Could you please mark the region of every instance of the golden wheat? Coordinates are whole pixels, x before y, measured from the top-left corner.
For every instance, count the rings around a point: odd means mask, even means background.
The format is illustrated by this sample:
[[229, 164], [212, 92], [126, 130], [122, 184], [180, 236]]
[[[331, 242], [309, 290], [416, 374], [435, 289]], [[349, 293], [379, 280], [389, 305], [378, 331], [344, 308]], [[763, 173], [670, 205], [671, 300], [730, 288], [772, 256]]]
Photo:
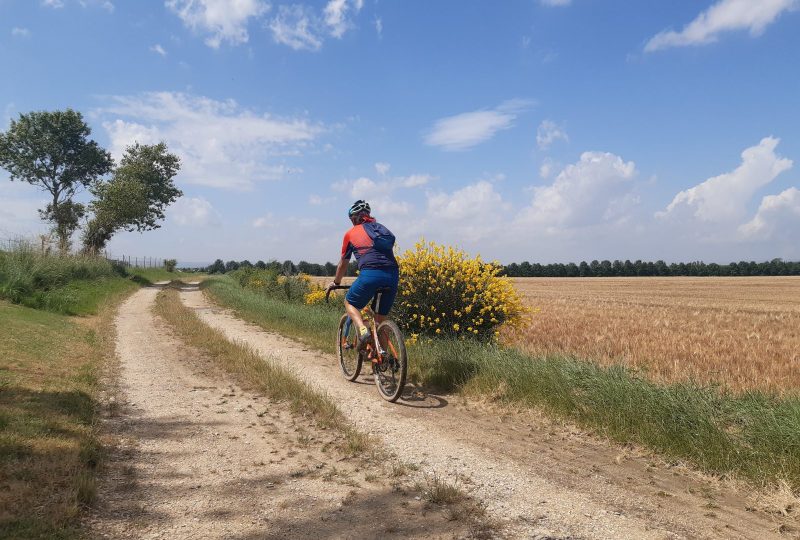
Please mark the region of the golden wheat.
[[524, 327], [504, 333], [505, 341], [533, 354], [567, 354], [606, 365], [622, 363], [656, 380], [671, 381], [691, 379], [705, 383], [718, 383], [734, 390], [761, 389], [782, 392], [800, 390], [800, 277], [706, 278], [518, 278], [513, 281], [529, 307], [539, 310]]

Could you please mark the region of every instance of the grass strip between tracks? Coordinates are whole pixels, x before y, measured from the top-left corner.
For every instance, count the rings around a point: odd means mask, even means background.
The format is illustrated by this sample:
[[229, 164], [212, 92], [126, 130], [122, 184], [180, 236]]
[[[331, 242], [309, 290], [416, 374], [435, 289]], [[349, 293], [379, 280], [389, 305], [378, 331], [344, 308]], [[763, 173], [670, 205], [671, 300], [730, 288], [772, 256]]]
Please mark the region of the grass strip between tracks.
[[243, 344], [229, 341], [223, 333], [205, 324], [191, 309], [184, 306], [173, 289], [166, 289], [157, 296], [155, 310], [177, 333], [181, 339], [202, 351], [245, 385], [263, 392], [272, 399], [288, 403], [290, 410], [294, 413], [312, 418], [321, 427], [339, 430], [343, 437], [343, 450], [348, 454], [353, 455], [376, 449], [370, 438], [353, 427], [331, 398], [303, 382], [289, 371], [262, 357], [249, 347]]
[[[608, 368], [566, 357], [531, 357], [512, 348], [449, 340], [438, 340], [409, 347], [410, 380], [430, 387], [493, 398], [501, 402], [539, 408], [588, 428], [621, 443], [637, 443], [649, 447], [666, 458], [689, 462], [705, 472], [741, 477], [763, 486], [785, 481], [795, 489], [800, 489], [800, 398], [775, 396], [759, 392], [734, 394], [719, 388], [691, 383], [657, 384], [620, 366]], [[227, 277], [213, 277], [206, 282], [206, 290], [215, 301], [234, 310], [240, 317], [263, 327], [292, 337], [328, 353], [334, 353], [335, 335], [340, 313], [333, 309], [286, 302], [244, 289]]]

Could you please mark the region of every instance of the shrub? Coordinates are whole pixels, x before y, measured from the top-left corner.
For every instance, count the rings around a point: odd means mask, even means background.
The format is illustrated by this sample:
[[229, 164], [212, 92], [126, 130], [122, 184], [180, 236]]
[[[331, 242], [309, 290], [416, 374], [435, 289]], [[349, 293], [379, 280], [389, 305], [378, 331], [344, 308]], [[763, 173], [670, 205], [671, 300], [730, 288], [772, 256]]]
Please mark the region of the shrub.
[[164, 265], [165, 269], [169, 272], [174, 272], [175, 268], [177, 264], [177, 260], [175, 259], [168, 259], [164, 260]]
[[104, 277], [113, 277], [122, 273], [120, 269], [115, 267], [104, 258], [88, 255], [48, 255], [32, 245], [20, 243], [14, 250], [0, 253], [0, 298], [5, 298], [15, 303], [31, 303], [38, 306], [41, 302], [32, 300], [52, 290], [61, 288], [77, 280], [92, 280]]
[[279, 274], [277, 270], [272, 268], [261, 269], [253, 266], [243, 266], [229, 274], [243, 287], [274, 298], [296, 302], [303, 302], [307, 294], [313, 289], [310, 277], [304, 274], [289, 276]]
[[499, 263], [485, 263], [479, 256], [471, 258], [463, 251], [429, 242], [421, 241], [399, 258], [401, 272], [398, 298], [393, 309], [393, 317], [412, 340], [417, 336], [441, 336], [445, 335], [491, 341], [497, 336], [499, 327], [506, 323], [514, 324], [519, 321], [525, 310], [517, 293], [509, 280], [499, 275], [503, 268]]

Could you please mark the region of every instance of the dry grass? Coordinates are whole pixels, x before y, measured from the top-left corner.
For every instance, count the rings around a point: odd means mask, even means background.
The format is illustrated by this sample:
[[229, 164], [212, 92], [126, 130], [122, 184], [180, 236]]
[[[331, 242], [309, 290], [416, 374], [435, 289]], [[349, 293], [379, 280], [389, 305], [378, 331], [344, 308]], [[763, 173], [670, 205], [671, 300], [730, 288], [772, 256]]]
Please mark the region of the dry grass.
[[705, 383], [718, 383], [734, 390], [762, 389], [784, 393], [800, 390], [800, 277], [785, 277], [685, 278], [515, 278], [514, 282], [529, 306], [539, 310], [529, 324], [514, 334], [509, 332], [505, 337], [508, 342], [533, 355], [567, 354], [606, 365], [622, 364], [644, 372], [647, 376], [659, 381], [682, 381], [690, 379]]

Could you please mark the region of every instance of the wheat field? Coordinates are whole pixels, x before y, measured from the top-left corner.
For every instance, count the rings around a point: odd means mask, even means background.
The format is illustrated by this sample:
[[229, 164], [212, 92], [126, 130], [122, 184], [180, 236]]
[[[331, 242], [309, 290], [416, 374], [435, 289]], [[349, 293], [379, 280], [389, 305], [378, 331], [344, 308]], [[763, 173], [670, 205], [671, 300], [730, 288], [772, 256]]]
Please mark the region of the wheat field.
[[705, 383], [717, 383], [736, 391], [756, 389], [796, 393], [800, 388], [800, 277], [687, 278], [514, 278], [514, 284], [534, 313], [520, 329], [506, 332], [505, 341], [533, 354], [565, 354], [607, 365], [623, 364], [660, 381], [693, 380]]

